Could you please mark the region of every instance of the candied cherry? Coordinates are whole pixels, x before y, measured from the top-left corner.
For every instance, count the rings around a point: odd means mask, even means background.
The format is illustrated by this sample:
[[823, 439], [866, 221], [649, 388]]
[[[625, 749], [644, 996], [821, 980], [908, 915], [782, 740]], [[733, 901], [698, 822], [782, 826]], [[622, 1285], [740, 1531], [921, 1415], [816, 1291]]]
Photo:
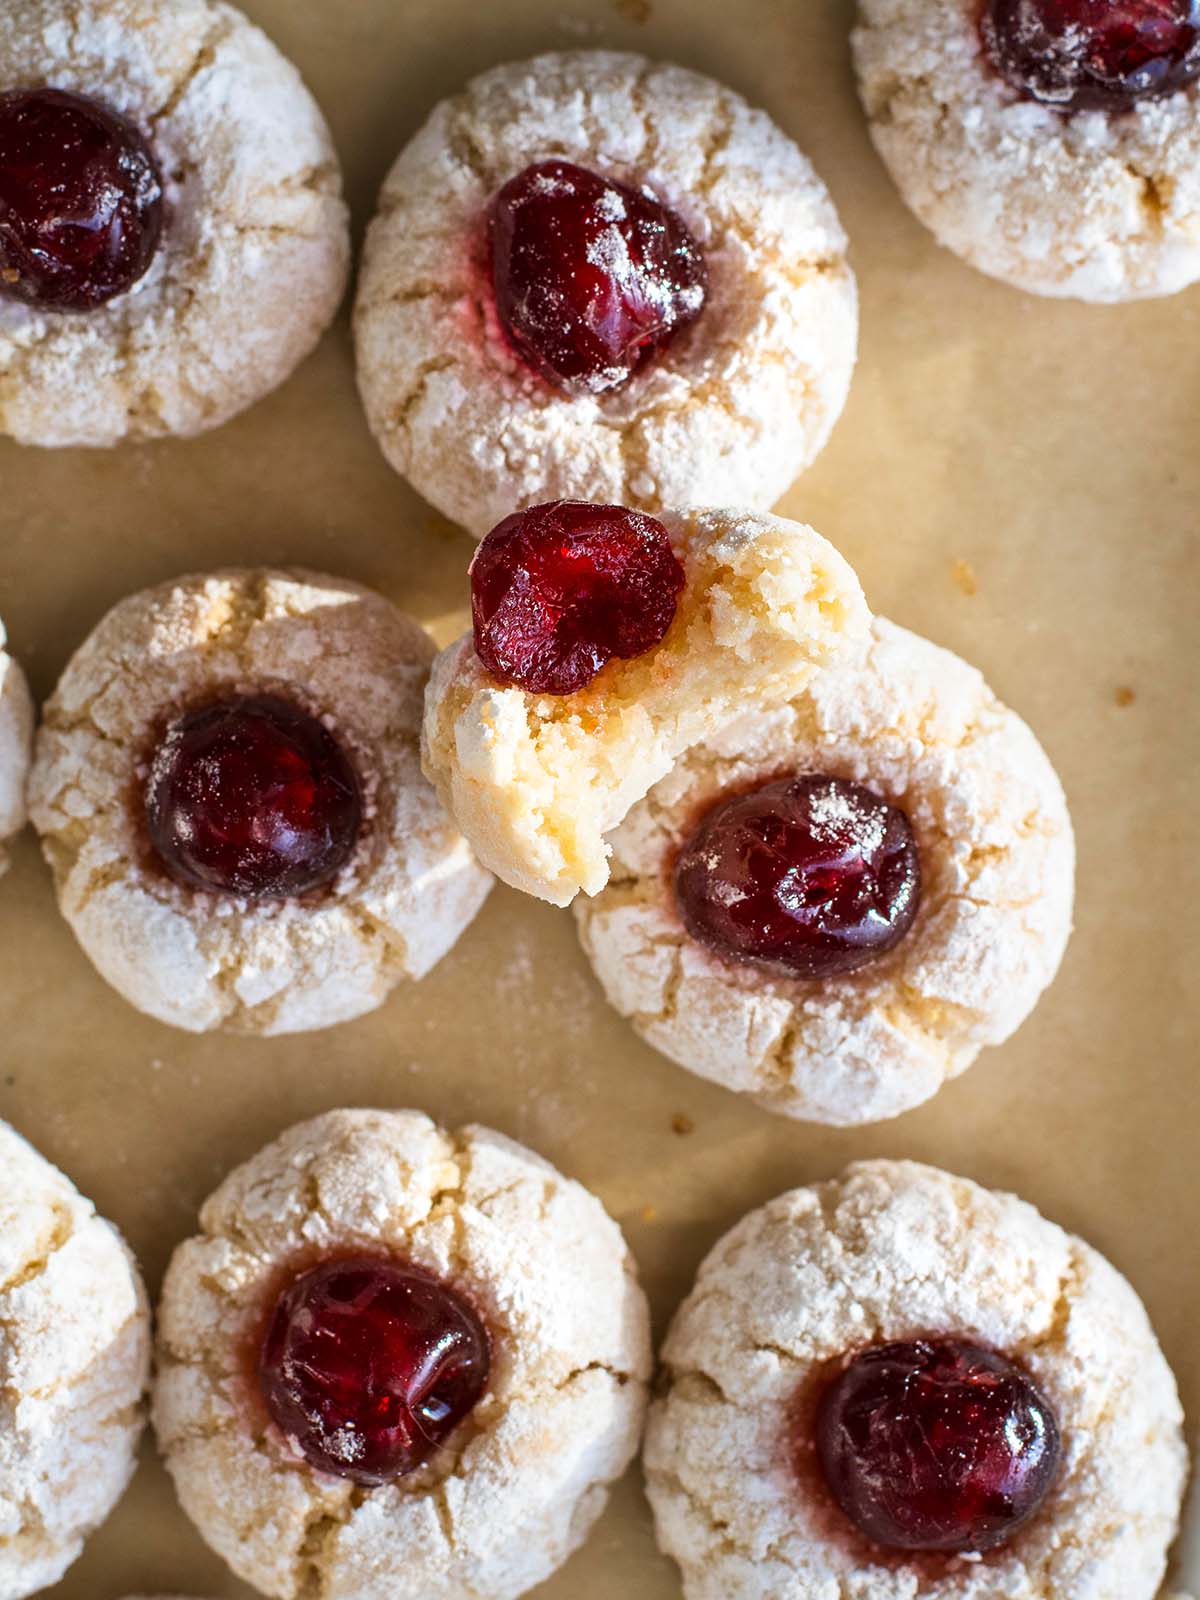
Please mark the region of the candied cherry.
[[402, 1477], [424, 1463], [474, 1408], [487, 1388], [491, 1357], [487, 1330], [465, 1297], [427, 1271], [397, 1261], [360, 1257], [324, 1263], [301, 1274], [282, 1292], [273, 1309], [260, 1352], [258, 1370], [261, 1390], [273, 1421], [293, 1439], [306, 1459], [320, 1470], [372, 1486]]
[[689, 933], [718, 953], [737, 961], [750, 961], [806, 978], [821, 978], [854, 970], [897, 945], [912, 925], [919, 904], [921, 877], [916, 843], [906, 814], [861, 785], [833, 777], [809, 774], [777, 780], [717, 802], [704, 816], [678, 856], [674, 872], [675, 896]]
[[151, 843], [170, 876], [187, 887], [250, 898], [297, 896], [330, 883], [354, 851], [363, 821], [362, 795], [357, 775], [342, 745], [323, 722], [286, 700], [270, 695], [238, 695], [190, 711], [168, 727], [153, 756], [145, 792], [145, 817]]
[[824, 1392], [815, 1422], [818, 1457], [828, 1488], [844, 1513], [865, 1537], [888, 1549], [939, 1552], [985, 1552], [1005, 1544], [1038, 1511], [1052, 1485], [1060, 1458], [1060, 1434], [1054, 1411], [1028, 1375], [1005, 1355], [963, 1340], [948, 1338], [879, 1345], [856, 1356]]
[[1178, 91], [1200, 75], [1200, 0], [985, 0], [982, 21], [985, 46], [1001, 75], [1017, 93], [1067, 112], [1090, 110], [1119, 112], [1131, 109], [1138, 101]]
[[163, 187], [156, 160], [142, 134], [127, 120], [87, 97], [52, 88], [14, 89], [0, 95], [0, 294], [52, 311], [88, 311], [128, 291], [148, 270], [160, 240], [163, 217]]
[[679, 216], [648, 193], [563, 160], [547, 160], [529, 166], [503, 186], [491, 202], [488, 221], [492, 276], [499, 319], [515, 347], [551, 384], [569, 393], [599, 393], [622, 385], [700, 315], [707, 293], [707, 269], [700, 247]]
[[475, 648], [480, 661], [494, 677], [536, 693], [567, 694], [586, 686], [612, 658], [627, 659], [642, 655], [661, 641], [673, 620], [685, 577], [664, 525], [648, 515], [621, 507], [561, 501], [540, 505], [505, 519], [481, 542], [470, 568]]

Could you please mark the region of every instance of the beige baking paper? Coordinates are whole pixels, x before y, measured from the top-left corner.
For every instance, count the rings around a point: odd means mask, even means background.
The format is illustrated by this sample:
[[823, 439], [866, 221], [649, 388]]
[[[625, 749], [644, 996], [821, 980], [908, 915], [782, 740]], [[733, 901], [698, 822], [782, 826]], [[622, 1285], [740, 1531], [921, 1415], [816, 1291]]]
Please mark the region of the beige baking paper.
[[[863, 299], [862, 359], [848, 409], [827, 452], [783, 505], [823, 530], [857, 567], [874, 608], [966, 655], [1033, 725], [1062, 771], [1080, 837], [1078, 927], [1060, 978], [1025, 1029], [919, 1112], [864, 1132], [827, 1132], [775, 1119], [658, 1058], [606, 1007], [577, 947], [571, 916], [498, 888], [480, 919], [432, 976], [362, 1022], [318, 1035], [265, 1042], [178, 1034], [133, 1012], [95, 976], [55, 910], [48, 876], [28, 838], [0, 889], [0, 1109], [125, 1229], [153, 1287], [220, 1175], [292, 1121], [338, 1105], [418, 1106], [451, 1123], [477, 1118], [525, 1141], [595, 1190], [628, 1231], [661, 1328], [711, 1243], [748, 1208], [865, 1155], [913, 1156], [1019, 1192], [1109, 1254], [1144, 1294], [1193, 1416], [1200, 1416], [1196, 1021], [1198, 909], [1196, 630], [1200, 293], [1118, 310], [1039, 302], [987, 281], [939, 250], [903, 208], [871, 150], [854, 95], [848, 57], [849, 3], [820, 0], [251, 0], [248, 8], [301, 67], [334, 125], [360, 233], [389, 162], [438, 99], [481, 68], [540, 49], [617, 44], [714, 73], [765, 106], [814, 158], [850, 231]], [[179, 573], [229, 563], [298, 563], [371, 583], [449, 637], [462, 625], [471, 541], [438, 518], [383, 465], [357, 403], [345, 318], [295, 380], [240, 421], [200, 441], [91, 454], [0, 448], [0, 611], [41, 697], [103, 610], [127, 592]], [[65, 1600], [114, 1600], [133, 1592], [231, 1596], [243, 1592], [189, 1527], [150, 1448], [135, 1487], [57, 1592]], [[635, 1470], [585, 1550], [539, 1594], [546, 1600], [679, 1600], [674, 1569], [658, 1554]]]

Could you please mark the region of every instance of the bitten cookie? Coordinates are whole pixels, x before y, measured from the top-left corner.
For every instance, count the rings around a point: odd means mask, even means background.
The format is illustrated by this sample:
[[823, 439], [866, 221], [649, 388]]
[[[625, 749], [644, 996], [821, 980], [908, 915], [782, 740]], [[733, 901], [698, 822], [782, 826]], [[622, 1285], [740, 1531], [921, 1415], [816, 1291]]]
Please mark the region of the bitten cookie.
[[661, 1546], [680, 1563], [687, 1600], [828, 1600], [1153, 1600], [1176, 1527], [1186, 1466], [1176, 1386], [1137, 1295], [1109, 1263], [1019, 1200], [915, 1163], [855, 1163], [839, 1180], [793, 1191], [745, 1217], [711, 1252], [665, 1340], [663, 1392], [652, 1409], [644, 1463]]
[[1200, 278], [1200, 45], [1200, 24], [1156, 5], [1106, 6], [1078, 0], [861, 0], [853, 50], [872, 138], [907, 203], [943, 244], [982, 271], [1032, 293], [1094, 301], [1121, 301], [1172, 293]]
[[[595, 895], [609, 878], [607, 834], [689, 746], [717, 731], [742, 705], [785, 700], [867, 628], [868, 612], [853, 571], [825, 540], [804, 525], [758, 513], [700, 511], [632, 519], [654, 529], [674, 570], [651, 646], [625, 648], [625, 659], [609, 659], [573, 692], [541, 692], [501, 678], [479, 658], [480, 628], [443, 651], [434, 665], [426, 700], [422, 748], [425, 769], [481, 860], [507, 883], [556, 904], [567, 905], [580, 890]], [[502, 624], [509, 643], [520, 612], [522, 629], [541, 626], [539, 593], [557, 597], [545, 614], [573, 621], [572, 647], [590, 651], [604, 633], [622, 634], [648, 605], [646, 574], [630, 571], [599, 591], [593, 611], [574, 624], [580, 591], [599, 581], [579, 556], [569, 576], [545, 572], [528, 556], [490, 555], [494, 538], [562, 507], [550, 506], [508, 520], [481, 547], [471, 574], [478, 621], [494, 581], [508, 585], [505, 598], [487, 624], [488, 637]], [[538, 661], [560, 641], [522, 637], [514, 648], [524, 660]], [[565, 505], [610, 526], [631, 520], [625, 509]], [[652, 582], [665, 590], [666, 577], [654, 573]]]
[[581, 1544], [639, 1444], [650, 1362], [647, 1310], [624, 1239], [595, 1198], [527, 1150], [483, 1128], [446, 1133], [416, 1112], [339, 1111], [292, 1129], [229, 1177], [201, 1210], [202, 1233], [179, 1248], [167, 1274], [160, 1311], [155, 1427], [184, 1508], [239, 1576], [281, 1600], [319, 1591], [333, 1600], [511, 1600], [548, 1576]]
[[69, 1182], [6, 1124], [0, 1122], [0, 1598], [14, 1600], [54, 1584], [80, 1554], [85, 1539], [107, 1518], [133, 1474], [137, 1444], [144, 1424], [142, 1401], [149, 1374], [149, 1311], [135, 1263], [120, 1237]]
[[8, 863], [6, 844], [23, 828], [26, 818], [26, 786], [33, 736], [34, 708], [26, 681], [20, 667], [5, 649], [6, 637], [4, 626], [0, 620], [0, 875], [6, 870]]
[[643, 506], [731, 504], [768, 508], [822, 449], [845, 402], [856, 354], [857, 298], [843, 231], [827, 191], [805, 157], [769, 119], [724, 86], [690, 71], [620, 52], [580, 51], [545, 55], [489, 70], [439, 107], [394, 164], [368, 235], [355, 315], [359, 382], [370, 424], [391, 464], [437, 507], [479, 537], [511, 511], [555, 496]]
[[693, 1072], [751, 1096], [772, 1111], [816, 1122], [850, 1126], [893, 1116], [921, 1103], [1020, 1025], [1056, 972], [1071, 928], [1074, 839], [1059, 779], [1028, 727], [993, 696], [977, 670], [928, 641], [877, 617], [867, 640], [784, 705], [748, 710], [686, 752], [608, 839], [613, 853], [609, 886], [593, 900], [575, 903], [581, 941], [610, 1001], [649, 1043]]
[[[22, 0], [0, 14], [0, 429], [29, 444], [100, 446], [167, 435], [192, 435], [218, 425], [273, 390], [306, 357], [333, 316], [345, 286], [350, 243], [339, 168], [326, 123], [294, 68], [239, 11], [212, 0]], [[81, 225], [92, 242], [80, 247]]]
[[137, 1008], [181, 1028], [275, 1034], [327, 1026], [370, 1011], [402, 978], [423, 976], [449, 950], [480, 907], [490, 884], [419, 771], [418, 739], [423, 693], [434, 649], [424, 630], [380, 596], [349, 582], [299, 572], [236, 570], [184, 578], [127, 598], [109, 613], [73, 657], [44, 713], [30, 785], [31, 814], [54, 874], [62, 911], [99, 972]]

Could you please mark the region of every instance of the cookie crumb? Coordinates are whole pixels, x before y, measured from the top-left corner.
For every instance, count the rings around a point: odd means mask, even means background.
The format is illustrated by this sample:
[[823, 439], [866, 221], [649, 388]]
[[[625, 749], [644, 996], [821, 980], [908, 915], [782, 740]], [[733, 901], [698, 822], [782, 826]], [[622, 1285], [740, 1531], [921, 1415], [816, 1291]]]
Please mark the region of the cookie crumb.
[[672, 1117], [671, 1125], [672, 1131], [678, 1136], [684, 1137], [693, 1133], [695, 1129], [694, 1121], [684, 1113], [678, 1113]]
[[657, 1207], [648, 1205], [642, 1209], [641, 1220], [645, 1223], [652, 1223], [657, 1219], [658, 1215]]
[[957, 559], [952, 566], [952, 574], [954, 581], [964, 595], [972, 597], [978, 593], [978, 581], [976, 573], [971, 563], [964, 559]]
[[1114, 703], [1121, 708], [1126, 708], [1135, 703], [1137, 697], [1134, 689], [1126, 684], [1116, 688], [1114, 694]]
[[613, 0], [614, 8], [623, 19], [636, 24], [645, 24], [650, 18], [652, 11], [650, 0]]

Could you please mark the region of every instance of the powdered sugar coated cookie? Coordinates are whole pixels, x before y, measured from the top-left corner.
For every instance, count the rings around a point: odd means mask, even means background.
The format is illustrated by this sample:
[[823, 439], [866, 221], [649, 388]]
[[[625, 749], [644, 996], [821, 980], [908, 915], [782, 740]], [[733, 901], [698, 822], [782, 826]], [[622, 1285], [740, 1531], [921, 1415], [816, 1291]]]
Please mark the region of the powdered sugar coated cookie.
[[135, 1262], [114, 1228], [98, 1216], [67, 1179], [4, 1123], [0, 1123], [0, 1598], [14, 1600], [54, 1584], [81, 1552], [85, 1538], [107, 1517], [129, 1482], [144, 1421], [142, 1401], [149, 1370], [149, 1311]]
[[[341, 1111], [292, 1129], [229, 1177], [202, 1209], [202, 1232], [178, 1250], [167, 1276], [160, 1313], [160, 1361], [154, 1408], [156, 1430], [184, 1506], [205, 1537], [245, 1580], [283, 1600], [319, 1591], [342, 1600], [511, 1600], [545, 1578], [582, 1542], [639, 1442], [650, 1360], [647, 1310], [621, 1233], [592, 1196], [524, 1148], [480, 1127], [447, 1134], [416, 1112]], [[489, 1389], [442, 1450], [411, 1475], [369, 1488], [311, 1469], [267, 1419], [246, 1378], [246, 1353], [289, 1261], [364, 1251], [396, 1256], [466, 1291], [491, 1328], [493, 1347]]]
[[[711, 1251], [664, 1344], [664, 1392], [652, 1410], [644, 1461], [661, 1546], [682, 1566], [687, 1600], [1106, 1600], [1153, 1600], [1164, 1573], [1166, 1552], [1176, 1529], [1186, 1466], [1176, 1386], [1136, 1293], [1107, 1261], [1019, 1200], [915, 1163], [857, 1162], [837, 1181], [791, 1191], [746, 1217]], [[869, 1345], [943, 1335], [965, 1337], [1018, 1360], [1053, 1407], [1063, 1442], [1058, 1476], [1035, 1518], [985, 1559], [920, 1563], [867, 1544], [820, 1490], [817, 1466], [804, 1467], [808, 1392], [845, 1357]]]
[[[983, 1046], [1004, 1041], [1023, 1021], [1058, 968], [1072, 923], [1074, 848], [1069, 816], [1058, 777], [1028, 727], [995, 698], [976, 669], [922, 638], [877, 617], [867, 640], [786, 704], [749, 710], [686, 752], [613, 833], [611, 883], [596, 899], [575, 902], [581, 940], [610, 1001], [647, 1041], [690, 1070], [752, 1096], [770, 1110], [818, 1122], [849, 1126], [893, 1116], [926, 1100], [973, 1061]], [[699, 818], [720, 796], [789, 773], [816, 772], [859, 782], [906, 811], [920, 849], [923, 889], [916, 922], [897, 947], [856, 971], [820, 979], [782, 977], [716, 955], [686, 932], [669, 881], [675, 854]]]
[[[392, 168], [368, 236], [356, 316], [359, 381], [370, 424], [390, 461], [434, 504], [479, 537], [512, 511], [555, 497], [642, 506], [731, 504], [768, 508], [822, 448], [845, 402], [856, 353], [858, 303], [843, 232], [826, 189], [800, 151], [769, 119], [728, 89], [694, 72], [617, 52], [578, 50], [493, 68], [439, 107]], [[497, 321], [487, 259], [486, 211], [493, 194], [526, 167], [549, 157], [561, 158], [652, 193], [681, 217], [706, 254], [710, 292], [699, 321], [664, 354], [622, 387], [596, 396], [558, 393], [515, 355]]]

